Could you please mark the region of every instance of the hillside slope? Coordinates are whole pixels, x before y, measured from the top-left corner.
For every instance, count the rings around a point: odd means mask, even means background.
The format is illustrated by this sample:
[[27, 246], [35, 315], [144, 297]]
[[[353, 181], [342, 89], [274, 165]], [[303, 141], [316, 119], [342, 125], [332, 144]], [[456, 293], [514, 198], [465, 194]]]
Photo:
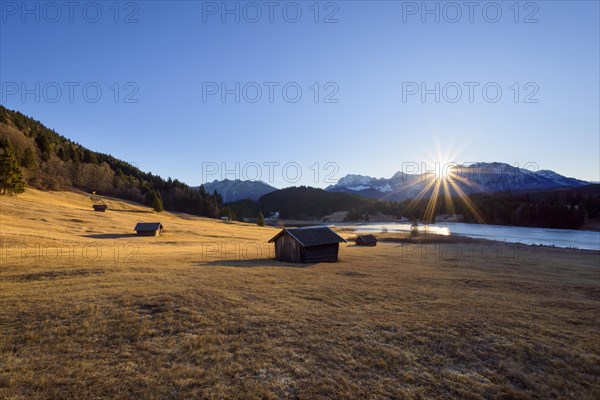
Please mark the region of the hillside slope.
[[166, 179], [141, 170], [132, 164], [109, 155], [93, 151], [61, 135], [45, 126], [40, 122], [19, 112], [0, 106], [0, 152], [11, 149], [20, 165], [30, 186], [36, 188], [46, 190], [69, 190], [75, 188], [89, 192], [95, 191], [100, 194], [107, 195], [152, 205], [156, 197], [162, 197], [165, 209], [210, 217], [218, 217], [222, 204], [221, 198], [202, 191], [195, 190], [178, 180]]
[[[415, 245], [380, 244], [374, 249], [342, 244], [339, 263], [307, 265], [279, 263], [261, 247], [277, 230], [171, 213], [157, 214], [140, 205], [108, 198], [109, 212], [93, 213], [89, 198], [81, 193], [28, 191], [17, 197], [0, 197], [0, 398], [29, 399], [65, 398], [82, 399], [100, 398], [165, 399], [198, 398], [468, 398], [597, 398], [600, 392], [598, 355], [598, 253], [559, 249], [537, 249], [500, 244], [496, 258], [484, 257], [462, 244], [458, 253], [474, 255], [456, 259], [456, 244], [449, 259], [437, 259], [429, 248], [426, 259]], [[162, 237], [130, 237], [137, 221], [161, 221], [166, 229]]]
[[[489, 251], [473, 244], [453, 244], [449, 255], [437, 257], [435, 247], [428, 247], [425, 258], [416, 244], [383, 243], [371, 249], [342, 243], [339, 263], [299, 265], [274, 261], [266, 242], [277, 230], [174, 213], [157, 214], [141, 205], [108, 198], [109, 212], [93, 213], [87, 194], [30, 190], [17, 197], [0, 196], [0, 399], [95, 398], [162, 399], [205, 398], [478, 398], [597, 398], [600, 392], [598, 355], [598, 253], [500, 244]], [[162, 237], [134, 237], [132, 230], [137, 221], [161, 221], [166, 229]]]
[[[128, 257], [127, 261], [146, 260], [150, 257], [172, 259], [179, 250], [194, 253], [196, 257], [202, 257], [202, 251], [217, 251], [212, 246], [218, 246], [222, 243], [231, 243], [233, 248], [236, 243], [251, 243], [267, 248], [266, 242], [276, 231], [271, 228], [264, 228], [238, 223], [225, 223], [218, 220], [171, 212], [156, 213], [148, 207], [136, 203], [108, 197], [102, 199], [108, 206], [108, 211], [101, 213], [92, 211], [92, 202], [87, 194], [80, 192], [50, 192], [28, 189], [24, 194], [17, 196], [0, 196], [0, 239], [4, 245], [5, 256], [12, 256], [14, 261], [18, 261], [18, 256], [25, 254], [26, 261], [35, 262], [35, 255], [43, 254], [42, 261], [53, 261], [53, 256], [59, 264], [69, 261], [69, 246], [73, 246], [75, 255], [80, 261], [91, 260], [100, 262], [123, 261], [123, 255], [114, 257], [117, 250], [131, 254], [136, 253], [136, 257]], [[159, 237], [137, 237], [133, 230], [137, 222], [162, 222], [165, 232]], [[43, 245], [53, 249], [45, 251]], [[168, 253], [163, 249], [168, 243]], [[14, 246], [23, 246], [22, 251]], [[96, 257], [98, 251], [101, 255]]]

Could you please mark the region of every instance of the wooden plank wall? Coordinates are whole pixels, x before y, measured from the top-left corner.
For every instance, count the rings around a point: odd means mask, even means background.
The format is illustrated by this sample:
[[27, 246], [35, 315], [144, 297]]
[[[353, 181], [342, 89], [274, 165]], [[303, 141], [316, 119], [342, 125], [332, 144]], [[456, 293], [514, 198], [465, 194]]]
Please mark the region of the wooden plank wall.
[[339, 252], [339, 244], [332, 244], [316, 246], [312, 246], [307, 248], [302, 247], [298, 242], [289, 235], [285, 233], [275, 240], [275, 256], [277, 260], [286, 262], [305, 263], [332, 262], [337, 261]]

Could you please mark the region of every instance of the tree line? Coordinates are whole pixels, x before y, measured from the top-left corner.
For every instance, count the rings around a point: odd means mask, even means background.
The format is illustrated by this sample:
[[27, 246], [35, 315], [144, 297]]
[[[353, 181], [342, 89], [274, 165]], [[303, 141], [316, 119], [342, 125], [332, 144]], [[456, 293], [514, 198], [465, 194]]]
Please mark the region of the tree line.
[[101, 195], [112, 196], [145, 204], [152, 207], [209, 217], [218, 217], [223, 206], [222, 197], [216, 193], [208, 193], [202, 188], [196, 190], [177, 180], [165, 179], [151, 173], [142, 171], [130, 163], [118, 159], [110, 155], [92, 151], [44, 126], [41, 122], [0, 105], [0, 193], [5, 192], [18, 193], [24, 191], [24, 184], [14, 190], [5, 183], [15, 181], [18, 169], [22, 177], [22, 181], [32, 187], [44, 190], [56, 190], [76, 188]]
[[582, 227], [587, 220], [600, 218], [600, 185], [592, 185], [588, 187], [529, 193], [473, 193], [465, 197], [455, 196], [450, 198], [440, 195], [435, 202], [429, 198], [397, 202], [368, 199], [345, 193], [333, 193], [310, 187], [293, 187], [272, 192], [261, 197], [258, 201], [243, 200], [227, 204], [228, 216], [233, 219], [254, 218], [260, 213], [267, 216], [278, 211], [281, 219], [316, 220], [338, 211], [348, 211], [345, 221], [368, 221], [370, 215], [379, 213], [399, 218], [403, 217], [428, 223], [433, 222], [434, 216], [442, 214], [462, 214], [465, 222], [517, 226], [575, 229]]
[[455, 196], [449, 199], [442, 195], [434, 202], [427, 198], [417, 201], [409, 200], [398, 202], [374, 200], [346, 193], [333, 193], [310, 187], [291, 187], [266, 194], [257, 201], [244, 200], [225, 205], [222, 198], [217, 192], [207, 193], [202, 186], [197, 190], [175, 179], [164, 179], [110, 155], [92, 151], [60, 135], [32, 118], [0, 106], [0, 194], [23, 193], [26, 184], [44, 190], [55, 190], [76, 188], [101, 195], [112, 196], [145, 204], [159, 211], [163, 209], [216, 218], [222, 216], [239, 220], [279, 212], [280, 218], [305, 220], [318, 219], [338, 211], [348, 211], [346, 221], [362, 221], [377, 213], [427, 222], [433, 216], [441, 214], [463, 214], [465, 222], [482, 222], [493, 224], [572, 229], [580, 228], [587, 220], [600, 218], [600, 185], [572, 189], [525, 193], [473, 193], [464, 197]]

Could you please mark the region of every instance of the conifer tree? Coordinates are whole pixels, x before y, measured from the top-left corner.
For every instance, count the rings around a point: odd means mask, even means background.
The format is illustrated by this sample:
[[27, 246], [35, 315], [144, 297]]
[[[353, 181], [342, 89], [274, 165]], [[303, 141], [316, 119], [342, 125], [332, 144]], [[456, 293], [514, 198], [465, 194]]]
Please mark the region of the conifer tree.
[[263, 227], [265, 226], [264, 216], [263, 215], [260, 211], [257, 220], [257, 225]]
[[162, 198], [159, 191], [154, 191], [154, 198], [152, 206], [155, 212], [160, 212], [164, 211], [164, 208]]
[[43, 162], [44, 161], [48, 161], [50, 158], [51, 143], [47, 136], [43, 134], [38, 134], [35, 139], [37, 146], [41, 153]]
[[84, 151], [83, 158], [83, 162], [85, 163], [98, 164], [98, 160], [96, 154], [93, 152], [89, 150], [85, 149]]
[[410, 228], [410, 233], [411, 237], [415, 237], [419, 236], [419, 227], [417, 219], [413, 219], [413, 221]]
[[11, 148], [7, 147], [2, 155], [0, 155], [0, 194], [3, 195], [7, 193], [12, 194], [16, 194], [23, 193], [25, 189], [25, 183], [22, 172]]
[[31, 148], [27, 147], [24, 151], [21, 157], [20, 164], [24, 167], [30, 169], [34, 168], [36, 166], [36, 162], [34, 154]]
[[5, 149], [9, 147], [11, 147], [11, 145], [9, 141], [6, 137], [2, 136], [0, 138], [0, 149]]
[[57, 154], [57, 155], [61, 160], [66, 161], [67, 161], [68, 158], [66, 153], [63, 147], [59, 147]]

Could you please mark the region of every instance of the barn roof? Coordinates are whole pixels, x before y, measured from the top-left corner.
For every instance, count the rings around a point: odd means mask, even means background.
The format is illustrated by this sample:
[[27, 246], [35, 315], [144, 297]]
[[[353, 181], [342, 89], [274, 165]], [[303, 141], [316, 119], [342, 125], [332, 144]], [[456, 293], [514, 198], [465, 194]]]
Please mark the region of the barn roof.
[[357, 237], [356, 241], [359, 241], [363, 243], [370, 244], [377, 243], [377, 239], [374, 235], [370, 234], [366, 234], [368, 235], [361, 235]]
[[328, 227], [308, 227], [306, 228], [285, 228], [271, 239], [269, 243], [273, 242], [280, 236], [287, 232], [292, 237], [304, 247], [309, 247], [319, 245], [335, 244], [336, 243], [345, 242], [347, 241], [338, 235]]
[[135, 228], [133, 229], [136, 231], [155, 231], [163, 228], [162, 224], [159, 222], [149, 222], [143, 223], [144, 222], [140, 223], [137, 223]]
[[360, 238], [364, 240], [375, 240], [376, 242], [377, 238], [374, 235], [370, 234], [367, 234], [363, 235], [359, 235], [358, 238]]

